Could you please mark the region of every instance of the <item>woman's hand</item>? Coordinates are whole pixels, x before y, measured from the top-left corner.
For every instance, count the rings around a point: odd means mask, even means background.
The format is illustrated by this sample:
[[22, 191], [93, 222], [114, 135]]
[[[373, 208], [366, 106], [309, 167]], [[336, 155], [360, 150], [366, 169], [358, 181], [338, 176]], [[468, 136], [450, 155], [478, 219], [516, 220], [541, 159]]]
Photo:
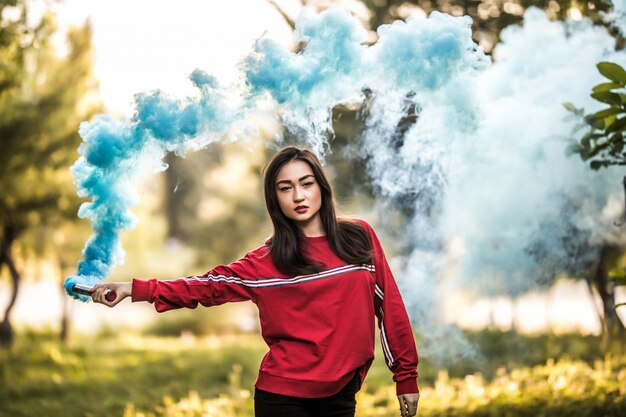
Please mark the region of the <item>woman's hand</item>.
[[[95, 303], [100, 303], [108, 306], [109, 307], [113, 307], [126, 298], [131, 295], [132, 291], [132, 282], [118, 282], [116, 283], [107, 283], [95, 285], [93, 288], [92, 299]], [[117, 294], [115, 300], [111, 301], [106, 300], [105, 293], [109, 290], [113, 291]]]
[[417, 412], [419, 397], [419, 393], [408, 393], [406, 394], [402, 394], [397, 396], [400, 404], [400, 411], [402, 417], [408, 417], [415, 416]]

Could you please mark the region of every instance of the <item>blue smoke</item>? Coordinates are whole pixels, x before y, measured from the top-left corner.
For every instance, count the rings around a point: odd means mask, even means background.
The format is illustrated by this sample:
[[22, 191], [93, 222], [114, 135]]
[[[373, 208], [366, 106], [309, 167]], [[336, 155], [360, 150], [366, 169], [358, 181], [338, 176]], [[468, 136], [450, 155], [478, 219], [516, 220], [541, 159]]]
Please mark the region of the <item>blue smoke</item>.
[[366, 39], [366, 33], [357, 19], [337, 8], [332, 8], [318, 15], [307, 15], [298, 19], [296, 32], [299, 41], [306, 43], [306, 48], [298, 54], [290, 51], [271, 39], [262, 38], [256, 43], [254, 52], [243, 61], [247, 81], [253, 94], [257, 94], [268, 91], [278, 104], [294, 103], [306, 104], [316, 91], [327, 90], [329, 85], [337, 84], [339, 80], [351, 81], [358, 75], [363, 52], [366, 48], [360, 44]]
[[[297, 35], [304, 48], [295, 53], [263, 37], [239, 66], [246, 84], [241, 90], [221, 86], [216, 79], [199, 70], [190, 76], [200, 95], [180, 101], [158, 92], [136, 95], [136, 115], [129, 121], [118, 121], [102, 116], [81, 127], [81, 156], [72, 169], [81, 196], [92, 198], [80, 208], [79, 216], [91, 219], [94, 231], [86, 246], [76, 275], [65, 281], [68, 292], [74, 282], [94, 283], [103, 281], [113, 265], [123, 262], [119, 233], [133, 227], [134, 220], [130, 210], [138, 201], [133, 184], [138, 177], [166, 168], [161, 161], [166, 152], [186, 153], [216, 140], [261, 100], [273, 99], [282, 125], [322, 157], [332, 136], [332, 109], [338, 105], [360, 106], [365, 128], [359, 140], [359, 156], [366, 159], [372, 182], [381, 199], [408, 209], [413, 215], [405, 231], [411, 250], [403, 260], [399, 281], [411, 317], [426, 338], [422, 351], [433, 356], [460, 356], [468, 349], [453, 331], [442, 328], [437, 319], [438, 309], [446, 302], [446, 292], [469, 288], [479, 293], [516, 295], [541, 284], [542, 275], [577, 269], [570, 250], [604, 242], [623, 244], [624, 239], [611, 224], [622, 208], [619, 184], [611, 188], [614, 172], [591, 173], [582, 162], [564, 155], [573, 122], [565, 120], [564, 102], [574, 102], [592, 112], [597, 104], [588, 96], [592, 86], [601, 81], [594, 64], [602, 59], [625, 63], [624, 53], [614, 52], [614, 41], [605, 29], [587, 22], [550, 22], [539, 9], [528, 9], [522, 26], [514, 25], [502, 32], [502, 42], [495, 48], [493, 65], [471, 38], [471, 19], [434, 13], [427, 19], [408, 19], [378, 28], [378, 42], [368, 47], [366, 32], [355, 18], [335, 7], [317, 15], [306, 12], [297, 21]], [[397, 129], [409, 111], [414, 111], [416, 121], [400, 136]], [[459, 344], [446, 343], [455, 338]]]
[[76, 275], [67, 278], [64, 285], [68, 294], [84, 301], [89, 298], [72, 293], [71, 289], [75, 283], [93, 285], [104, 281], [112, 266], [123, 262], [124, 254], [120, 244], [120, 232], [134, 228], [135, 219], [130, 210], [139, 201], [134, 185], [137, 179], [167, 168], [161, 161], [168, 151], [183, 155], [189, 150], [198, 149], [219, 138], [238, 116], [238, 107], [228, 103], [215, 78], [197, 69], [189, 76], [200, 94], [197, 98], [174, 99], [159, 91], [137, 94], [135, 98], [135, 114], [131, 120], [117, 121], [105, 116], [98, 116], [91, 122], [81, 124], [79, 132], [83, 140], [79, 150], [81, 156], [71, 168], [79, 195], [92, 199], [80, 206], [79, 217], [90, 219], [94, 233], [86, 243]]
[[130, 209], [139, 202], [133, 184], [141, 176], [166, 168], [161, 161], [168, 151], [183, 155], [189, 150], [198, 149], [217, 139], [258, 100], [269, 94], [281, 108], [279, 112], [282, 122], [322, 155], [332, 130], [331, 109], [339, 103], [361, 103], [365, 88], [393, 103], [416, 91], [436, 91], [452, 84], [461, 74], [485, 67], [488, 62], [481, 50], [471, 41], [470, 19], [435, 13], [426, 21], [412, 19], [379, 28], [379, 41], [373, 46], [366, 45], [367, 33], [356, 18], [334, 6], [321, 14], [305, 13], [297, 21], [297, 37], [307, 46], [297, 53], [288, 50], [269, 39], [261, 38], [240, 66], [245, 78], [247, 92], [236, 100], [239, 90], [221, 86], [216, 78], [198, 69], [189, 76], [199, 93], [199, 97], [178, 100], [158, 91], [136, 94], [135, 99], [135, 113], [131, 120], [117, 121], [103, 115], [81, 126], [80, 134], [84, 141], [79, 150], [81, 155], [72, 169], [80, 195], [92, 199], [81, 206], [79, 217], [91, 219], [94, 234], [87, 242], [76, 275], [67, 278], [65, 286], [69, 294], [73, 283], [95, 284], [104, 280], [113, 265], [123, 262], [124, 253], [120, 245], [120, 231], [132, 229], [135, 221]]
[[332, 110], [336, 105], [362, 103], [364, 90], [372, 91], [376, 94], [394, 94], [399, 97], [418, 91], [432, 91], [449, 84], [460, 74], [486, 68], [489, 62], [482, 50], [471, 39], [471, 19], [467, 17], [456, 17], [434, 12], [427, 20], [409, 19], [382, 26], [378, 29], [379, 41], [370, 47], [364, 44], [367, 34], [357, 19], [337, 7], [333, 7], [318, 15], [303, 13], [296, 23], [298, 40], [306, 44], [305, 48], [297, 53], [290, 52], [271, 39], [262, 39], [257, 42], [254, 52], [245, 59], [242, 64], [252, 96], [268, 93], [280, 106], [281, 122], [305, 143], [311, 146], [322, 156], [325, 152], [328, 139], [332, 137]]
[[[502, 32], [502, 43], [495, 49], [493, 65], [471, 39], [470, 18], [432, 13], [428, 19], [410, 19], [379, 28], [376, 45], [363, 46], [357, 20], [333, 9], [314, 17], [304, 14], [297, 23], [308, 29], [300, 39], [307, 47], [296, 55], [267, 40], [258, 43], [254, 54], [246, 61], [246, 74], [253, 95], [269, 94], [278, 104], [281, 122], [302, 141], [323, 154], [332, 135], [331, 109], [340, 104], [361, 106], [365, 129], [359, 140], [359, 154], [367, 160], [368, 172], [381, 199], [414, 213], [404, 234], [412, 249], [404, 259], [398, 259], [403, 272], [399, 279], [410, 316], [425, 337], [421, 350], [430, 357], [449, 358], [462, 356], [467, 348], [457, 333], [442, 326], [437, 316], [449, 293], [461, 290], [481, 294], [514, 296], [550, 282], [560, 272], [582, 272], [596, 254], [594, 249], [603, 242], [625, 244], [612, 222], [621, 210], [620, 185], [615, 171], [591, 172], [582, 162], [564, 154], [574, 121], [568, 120], [562, 102], [575, 102], [592, 112], [598, 105], [588, 96], [592, 86], [602, 81], [594, 65], [601, 60], [624, 62], [624, 54], [614, 52], [614, 39], [602, 28], [588, 22], [550, 22], [542, 11], [532, 8], [525, 13], [523, 26], [514, 25]], [[399, 127], [410, 110], [417, 120], [399, 136]], [[342, 28], [326, 29], [331, 23]]]

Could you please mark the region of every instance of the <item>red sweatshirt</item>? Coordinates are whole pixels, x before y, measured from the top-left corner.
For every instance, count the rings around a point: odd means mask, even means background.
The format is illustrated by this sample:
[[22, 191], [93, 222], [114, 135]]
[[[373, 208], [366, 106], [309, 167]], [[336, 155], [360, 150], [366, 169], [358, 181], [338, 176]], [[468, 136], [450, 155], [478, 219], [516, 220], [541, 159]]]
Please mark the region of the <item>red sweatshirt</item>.
[[374, 254], [374, 264], [347, 264], [333, 252], [326, 237], [307, 237], [302, 247], [311, 259], [322, 261], [326, 266], [323, 271], [311, 275], [287, 276], [278, 270], [271, 259], [268, 246], [264, 245], [246, 254], [243, 258], [228, 265], [219, 266], [200, 276], [193, 276], [172, 280], [132, 280], [132, 300], [153, 302], [157, 311], [161, 312], [182, 307], [195, 308], [199, 303], [205, 306], [219, 305], [227, 302], [250, 300], [258, 306], [262, 336], [270, 349], [261, 362], [255, 387], [270, 392], [297, 397], [314, 398], [330, 396], [341, 390], [358, 371], [362, 383], [374, 358], [375, 330], [375, 316], [377, 317], [385, 360], [392, 372], [398, 394], [417, 393], [417, 353], [409, 320], [402, 300], [378, 239], [370, 225], [360, 219], [359, 223], [368, 231]]

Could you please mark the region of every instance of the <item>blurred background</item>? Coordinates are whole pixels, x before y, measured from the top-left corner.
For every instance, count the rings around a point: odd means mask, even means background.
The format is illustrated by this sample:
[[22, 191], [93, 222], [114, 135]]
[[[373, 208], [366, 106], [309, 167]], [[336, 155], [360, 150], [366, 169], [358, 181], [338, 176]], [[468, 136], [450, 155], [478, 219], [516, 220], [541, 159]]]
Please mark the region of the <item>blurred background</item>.
[[[133, 116], [133, 93], [158, 89], [179, 97], [194, 93], [187, 77], [196, 68], [208, 69], [222, 80], [237, 76], [233, 69], [260, 36], [266, 34], [294, 52], [301, 47], [294, 39], [295, 20], [305, 6], [320, 12], [335, 3], [354, 14], [369, 31], [369, 44], [376, 44], [378, 26], [411, 16], [422, 19], [434, 11], [471, 17], [473, 38], [491, 58], [505, 28], [523, 24], [524, 14], [531, 5], [542, 9], [551, 21], [587, 22], [607, 32], [620, 52], [625, 38], [606, 16], [616, 7], [611, 1], [454, 0], [245, 0], [217, 1], [181, 0], [177, 2], [69, 0], [63, 1], [0, 1], [0, 344], [0, 416], [252, 416], [252, 387], [265, 347], [259, 333], [255, 307], [250, 302], [158, 315], [151, 306], [123, 303], [114, 309], [70, 299], [61, 287], [66, 276], [73, 274], [91, 230], [89, 222], [76, 216], [80, 204], [69, 168], [78, 157], [78, 125], [101, 113], [122, 119]], [[551, 270], [549, 279], [514, 290], [450, 289], [438, 309], [440, 327], [454, 327], [467, 343], [467, 354], [457, 357], [425, 354], [420, 359], [421, 415], [458, 416], [535, 416], [553, 414], [573, 416], [626, 416], [625, 320], [626, 314], [625, 248], [618, 238], [588, 248], [594, 257], [585, 270]], [[138, 190], [142, 203], [132, 210], [138, 217], [137, 227], [123, 234], [124, 264], [115, 268], [110, 281], [155, 277], [165, 279], [204, 273], [215, 265], [231, 262], [263, 242], [272, 232], [264, 207], [261, 170], [276, 147], [268, 146], [283, 130], [276, 118], [255, 120], [258, 135], [244, 143], [227, 139], [185, 156], [166, 155], [167, 170], [142, 180]], [[325, 163], [342, 213], [367, 219], [378, 232], [395, 274], [409, 282], [411, 277], [402, 274], [410, 247], [402, 232], [414, 214], [392, 200], [381, 199], [368, 176], [367, 165], [354, 151], [363, 124], [356, 109], [334, 108], [334, 133]], [[398, 414], [391, 376], [379, 352], [358, 399], [358, 416], [393, 416]], [[585, 154], [585, 138], [580, 139], [581, 173], [624, 164], [621, 158], [592, 163], [598, 152]], [[621, 134], [626, 125], [613, 119], [598, 126], [599, 116], [583, 118], [584, 128], [595, 134]], [[613, 155], [623, 155], [623, 138], [614, 139]], [[623, 88], [621, 72], [607, 80]], [[614, 171], [618, 192], [624, 172]], [[425, 335], [416, 329], [418, 349]], [[573, 105], [572, 113], [585, 116]]]

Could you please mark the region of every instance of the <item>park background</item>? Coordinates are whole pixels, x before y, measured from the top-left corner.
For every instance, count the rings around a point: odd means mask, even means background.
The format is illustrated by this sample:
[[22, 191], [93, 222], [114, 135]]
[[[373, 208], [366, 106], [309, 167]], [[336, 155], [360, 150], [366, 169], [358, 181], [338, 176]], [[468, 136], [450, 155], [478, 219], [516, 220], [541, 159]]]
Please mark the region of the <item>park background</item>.
[[[159, 88], [178, 97], [193, 93], [186, 76], [200, 67], [226, 80], [234, 74], [233, 68], [260, 35], [267, 34], [292, 51], [302, 47], [293, 39], [295, 20], [304, 5], [320, 12], [335, 2], [359, 18], [375, 45], [378, 26], [413, 15], [423, 19], [433, 11], [473, 17], [473, 38], [491, 57], [505, 27], [524, 24], [524, 14], [531, 5], [542, 9], [551, 21], [589, 21], [614, 37], [616, 50], [623, 48], [623, 36], [603, 15], [612, 11], [611, 1], [357, 1], [254, 1], [107, 2], [2, 1], [1, 16], [0, 139], [2, 143], [0, 162], [2, 249], [0, 305], [4, 310], [0, 356], [0, 415], [13, 416], [235, 416], [252, 415], [252, 386], [264, 349], [253, 304], [246, 303], [158, 315], [150, 306], [125, 303], [114, 309], [73, 300], [66, 295], [61, 284], [76, 268], [83, 246], [91, 232], [89, 222], [76, 216], [80, 204], [69, 168], [78, 157], [78, 124], [101, 112], [122, 119], [133, 115], [133, 94]], [[445, 334], [464, 339], [458, 344], [470, 350], [461, 355], [428, 349], [420, 356], [421, 415], [463, 416], [626, 415], [626, 376], [624, 349], [624, 327], [626, 294], [619, 285], [625, 261], [623, 244], [618, 239], [588, 250], [599, 255], [586, 271], [554, 271], [549, 280], [513, 290], [448, 289], [429, 330], [447, 329]], [[204, 272], [215, 265], [235, 260], [272, 233], [263, 202], [261, 170], [283, 128], [276, 118], [256, 119], [257, 135], [244, 143], [227, 138], [186, 156], [166, 155], [167, 171], [144, 178], [138, 185], [141, 203], [133, 209], [139, 220], [136, 228], [123, 234], [125, 263], [115, 268], [109, 280], [156, 277], [164, 279]], [[412, 277], [402, 274], [410, 247], [403, 233], [412, 214], [402, 203], [380, 197], [354, 147], [361, 129], [357, 110], [337, 108], [326, 163], [343, 213], [366, 218], [379, 234], [402, 289]], [[391, 375], [378, 352], [376, 361], [358, 398], [358, 416], [390, 416], [398, 414]], [[616, 190], [621, 191], [622, 174], [614, 170]], [[429, 337], [416, 327], [416, 344]], [[580, 172], [596, 171], [581, 159]]]

